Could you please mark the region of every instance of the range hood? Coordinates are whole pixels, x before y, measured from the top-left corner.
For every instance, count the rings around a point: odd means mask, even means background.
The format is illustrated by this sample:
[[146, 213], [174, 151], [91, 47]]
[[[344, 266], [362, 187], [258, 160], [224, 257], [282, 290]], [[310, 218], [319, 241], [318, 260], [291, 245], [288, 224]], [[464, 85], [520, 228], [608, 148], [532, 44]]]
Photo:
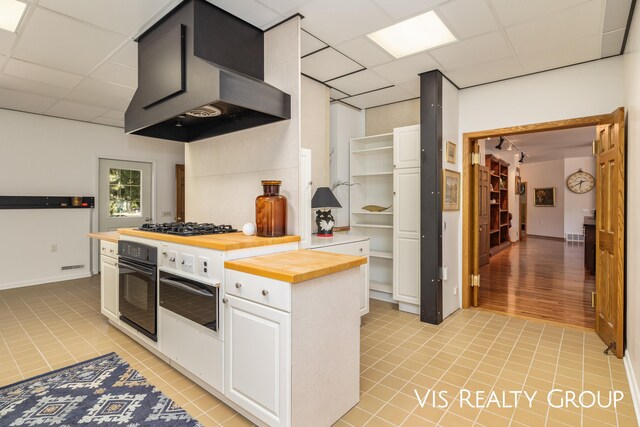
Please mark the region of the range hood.
[[264, 82], [264, 31], [203, 0], [185, 0], [138, 38], [138, 87], [125, 114], [125, 133], [186, 142], [190, 142], [291, 118], [291, 96]]

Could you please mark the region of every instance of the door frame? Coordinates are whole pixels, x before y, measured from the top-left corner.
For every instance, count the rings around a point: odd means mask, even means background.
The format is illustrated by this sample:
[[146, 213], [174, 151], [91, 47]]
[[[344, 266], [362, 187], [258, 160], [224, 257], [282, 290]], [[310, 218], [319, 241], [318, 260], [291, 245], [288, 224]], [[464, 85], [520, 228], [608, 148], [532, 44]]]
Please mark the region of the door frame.
[[478, 228], [477, 191], [471, 186], [473, 169], [471, 159], [473, 153], [479, 153], [478, 141], [482, 139], [520, 134], [524, 134], [600, 125], [608, 123], [611, 113], [605, 114], [531, 124], [464, 133], [462, 150], [463, 156], [462, 213], [463, 217], [462, 224], [462, 308], [466, 309], [473, 305], [473, 292], [471, 284], [471, 275], [478, 273], [478, 251], [475, 232]]

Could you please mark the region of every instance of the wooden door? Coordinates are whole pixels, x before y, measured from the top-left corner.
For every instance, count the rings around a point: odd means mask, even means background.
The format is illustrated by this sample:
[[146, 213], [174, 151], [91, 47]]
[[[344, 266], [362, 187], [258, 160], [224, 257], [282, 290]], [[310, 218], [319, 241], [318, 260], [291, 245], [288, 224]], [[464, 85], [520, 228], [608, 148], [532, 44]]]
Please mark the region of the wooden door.
[[[473, 203], [471, 204], [472, 210], [471, 220], [469, 225], [472, 232], [470, 233], [471, 239], [470, 243], [472, 264], [471, 262], [471, 278], [472, 302], [474, 307], [478, 307], [478, 299], [479, 291], [478, 287], [480, 282], [479, 278], [480, 240], [479, 217], [480, 195], [479, 191], [473, 191]], [[477, 140], [470, 141], [472, 145], [471, 149], [472, 155], [475, 159], [472, 163], [470, 176], [471, 180], [469, 189], [479, 188], [480, 176], [480, 148]]]
[[489, 263], [490, 255], [490, 244], [489, 240], [490, 236], [489, 218], [490, 200], [490, 168], [486, 166], [479, 166], [479, 175], [478, 188], [479, 194], [478, 207], [479, 237], [478, 241], [479, 245], [479, 265], [480, 267]]
[[596, 323], [596, 332], [618, 358], [622, 358], [624, 350], [624, 259], [625, 175], [625, 159], [624, 108], [618, 108], [605, 122], [598, 126], [595, 146], [596, 160]]
[[180, 164], [176, 164], [176, 221], [181, 222], [185, 222], [185, 165]]

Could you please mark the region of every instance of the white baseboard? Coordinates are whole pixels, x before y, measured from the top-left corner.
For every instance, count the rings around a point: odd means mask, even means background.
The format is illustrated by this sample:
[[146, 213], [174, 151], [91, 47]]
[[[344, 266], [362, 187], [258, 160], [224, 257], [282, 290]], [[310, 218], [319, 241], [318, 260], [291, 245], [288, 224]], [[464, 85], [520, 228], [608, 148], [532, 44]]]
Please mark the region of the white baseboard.
[[91, 273], [87, 270], [83, 270], [83, 271], [72, 274], [42, 278], [40, 279], [17, 282], [7, 283], [0, 283], [0, 290], [10, 289], [38, 285], [63, 281], [72, 280], [91, 277]]
[[397, 304], [397, 301], [395, 301], [390, 293], [373, 290], [370, 290], [369, 293], [370, 298], [378, 300]]
[[636, 419], [639, 419], [640, 415], [640, 390], [633, 367], [631, 363], [631, 358], [627, 350], [625, 353], [623, 360], [631, 392], [634, 409], [636, 415]]
[[399, 302], [399, 310], [405, 312], [418, 315], [420, 314], [420, 307], [419, 305], [411, 304], [412, 303]]

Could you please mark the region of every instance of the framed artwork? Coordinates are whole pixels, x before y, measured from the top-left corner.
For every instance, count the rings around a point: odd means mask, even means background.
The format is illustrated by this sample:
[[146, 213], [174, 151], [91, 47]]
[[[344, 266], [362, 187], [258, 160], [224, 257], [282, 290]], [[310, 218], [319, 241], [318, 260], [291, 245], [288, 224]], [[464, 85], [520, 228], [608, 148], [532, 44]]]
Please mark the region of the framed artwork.
[[443, 211], [456, 211], [460, 209], [460, 173], [455, 171], [444, 169], [443, 172], [443, 187], [442, 191], [443, 197]]
[[524, 193], [524, 188], [521, 181], [521, 177], [517, 175], [515, 177], [515, 193], [516, 195], [520, 195]]
[[556, 198], [555, 200], [556, 192], [556, 187], [550, 187], [546, 188], [534, 188], [534, 206], [539, 207], [554, 207], [556, 204]]
[[456, 144], [450, 141], [447, 141], [446, 148], [446, 161], [450, 163], [455, 164], [456, 162]]

